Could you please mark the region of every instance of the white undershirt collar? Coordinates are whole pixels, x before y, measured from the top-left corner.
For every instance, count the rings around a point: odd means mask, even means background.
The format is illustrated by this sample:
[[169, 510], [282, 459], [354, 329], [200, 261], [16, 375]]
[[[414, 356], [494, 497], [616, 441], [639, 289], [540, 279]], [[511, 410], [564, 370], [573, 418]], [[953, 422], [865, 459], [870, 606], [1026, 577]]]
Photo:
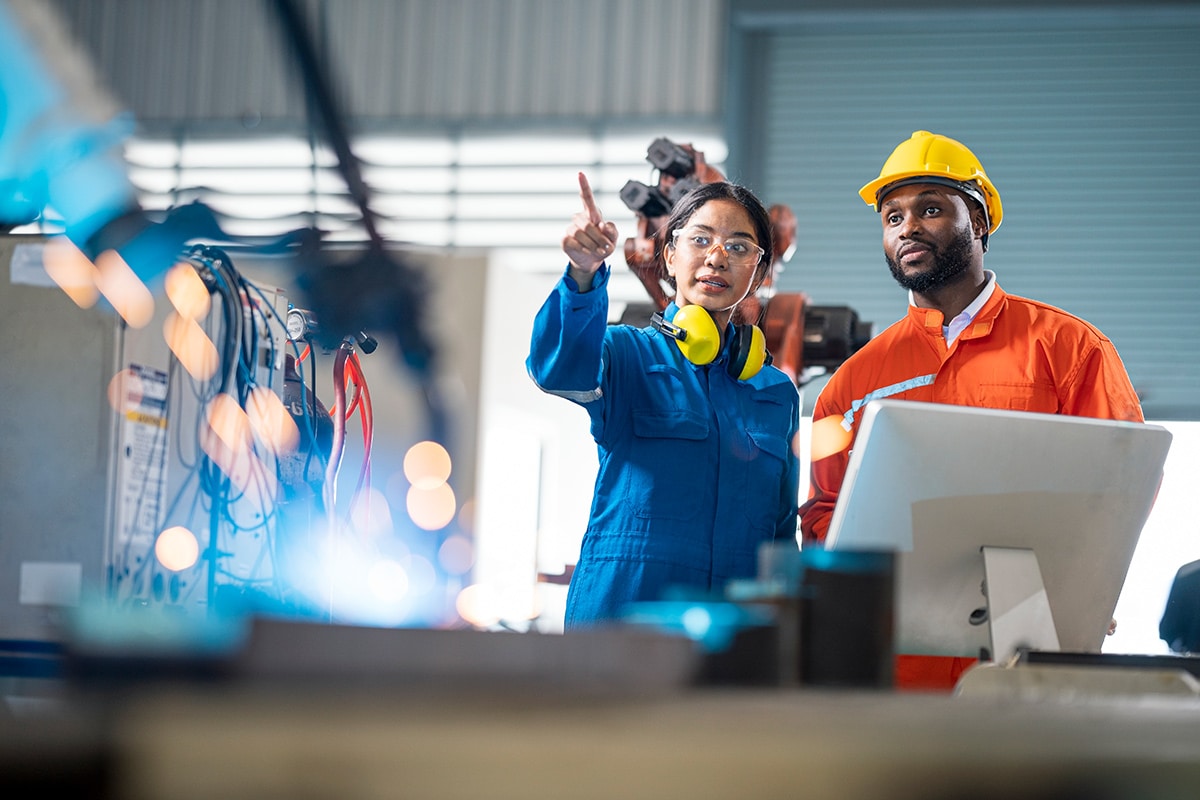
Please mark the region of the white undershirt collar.
[[[966, 329], [991, 296], [996, 286], [995, 272], [989, 270], [984, 270], [985, 284], [975, 299], [958, 315], [946, 325], [942, 326], [947, 345], [952, 344], [959, 334]], [[910, 290], [909, 295], [909, 304], [915, 306], [913, 294]]]

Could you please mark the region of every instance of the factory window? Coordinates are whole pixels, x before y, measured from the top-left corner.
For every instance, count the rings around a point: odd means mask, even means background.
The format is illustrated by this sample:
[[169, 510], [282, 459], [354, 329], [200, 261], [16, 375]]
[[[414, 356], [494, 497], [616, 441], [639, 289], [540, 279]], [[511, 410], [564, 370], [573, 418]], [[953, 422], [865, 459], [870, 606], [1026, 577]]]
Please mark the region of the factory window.
[[[389, 241], [433, 248], [555, 248], [578, 202], [577, 171], [586, 171], [603, 209], [622, 229], [633, 229], [634, 216], [619, 199], [619, 191], [629, 179], [649, 181], [653, 167], [646, 159], [648, 145], [659, 136], [696, 145], [715, 166], [725, 161], [725, 143], [711, 124], [619, 130], [465, 132], [460, 130], [423, 134], [379, 134], [357, 137], [352, 146], [378, 232]], [[329, 241], [359, 241], [366, 238], [361, 207], [349, 191], [335, 154], [322, 144], [298, 135], [250, 138], [134, 138], [125, 143], [129, 174], [147, 211], [158, 211], [199, 200], [217, 212], [227, 233], [241, 237], [273, 237], [301, 227], [318, 227]], [[34, 228], [54, 233], [50, 218]]]

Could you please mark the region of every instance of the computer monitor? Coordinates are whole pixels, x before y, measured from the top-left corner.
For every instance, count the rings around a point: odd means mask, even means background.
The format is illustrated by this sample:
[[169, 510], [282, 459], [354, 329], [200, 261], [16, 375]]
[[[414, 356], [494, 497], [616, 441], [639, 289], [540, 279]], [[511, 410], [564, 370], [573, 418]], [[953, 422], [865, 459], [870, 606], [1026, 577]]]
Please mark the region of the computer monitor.
[[[1172, 434], [1158, 425], [896, 400], [878, 400], [867, 403], [826, 539], [826, 549], [897, 551], [895, 645], [897, 653], [1007, 658], [993, 638], [1003, 617], [1005, 646], [1076, 652], [1100, 652], [1134, 550], [1160, 484]], [[1050, 642], [1040, 636], [1044, 613], [1053, 617]], [[985, 552], [995, 557], [989, 568], [985, 585]]]

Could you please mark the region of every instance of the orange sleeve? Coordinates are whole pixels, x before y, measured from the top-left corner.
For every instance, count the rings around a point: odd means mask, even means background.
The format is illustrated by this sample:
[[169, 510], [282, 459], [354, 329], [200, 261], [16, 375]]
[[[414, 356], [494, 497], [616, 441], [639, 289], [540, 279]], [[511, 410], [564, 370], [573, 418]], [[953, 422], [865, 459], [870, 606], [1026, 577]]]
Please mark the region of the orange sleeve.
[[[832, 447], [824, 447], [815, 434], [810, 439], [810, 453], [813, 458], [810, 467], [808, 499], [799, 508], [802, 543], [819, 545], [825, 540], [834, 508], [844, 479], [849, 459], [850, 449], [849, 444], [835, 443], [833, 447], [841, 448], [830, 454], [824, 455]], [[820, 397], [813, 413], [814, 432], [821, 428], [816, 423], [831, 416], [828, 408], [822, 406]]]
[[802, 541], [806, 544], [820, 544], [825, 540], [844, 474], [847, 461], [843, 453], [830, 456], [813, 463], [810, 472], [810, 485], [808, 499], [800, 507]]
[[979, 661], [972, 658], [943, 656], [907, 655], [896, 655], [894, 663], [894, 688], [898, 691], [921, 692], [938, 692], [947, 693], [953, 691], [963, 673]]
[[1077, 416], [1138, 422], [1143, 422], [1144, 418], [1139, 399], [1131, 383], [1122, 361], [1110, 340], [1102, 338], [1098, 345], [1084, 358], [1072, 379], [1062, 413]]

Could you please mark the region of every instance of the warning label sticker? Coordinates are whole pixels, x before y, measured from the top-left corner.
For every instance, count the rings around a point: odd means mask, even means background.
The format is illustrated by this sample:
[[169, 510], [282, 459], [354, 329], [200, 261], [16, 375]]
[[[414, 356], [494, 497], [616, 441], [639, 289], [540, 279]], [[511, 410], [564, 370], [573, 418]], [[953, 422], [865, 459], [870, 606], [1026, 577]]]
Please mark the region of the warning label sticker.
[[152, 541], [166, 500], [167, 430], [167, 402], [168, 374], [164, 371], [131, 363], [126, 373], [122, 395], [120, 442], [120, 463], [118, 469], [117, 539], [116, 544], [118, 551], [130, 545], [147, 544]]

